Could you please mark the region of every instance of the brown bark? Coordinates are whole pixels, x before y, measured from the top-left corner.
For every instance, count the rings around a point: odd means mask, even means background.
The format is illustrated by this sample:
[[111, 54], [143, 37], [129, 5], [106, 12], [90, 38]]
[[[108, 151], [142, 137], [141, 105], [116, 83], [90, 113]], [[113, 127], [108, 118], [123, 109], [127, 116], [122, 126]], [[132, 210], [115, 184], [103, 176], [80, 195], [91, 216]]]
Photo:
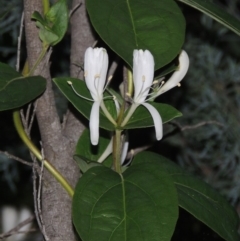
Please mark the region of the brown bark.
[[[41, 135], [41, 139], [45, 157], [48, 160], [59, 170], [72, 186], [75, 186], [79, 176], [79, 170], [72, 158], [73, 153], [75, 148], [76, 142], [83, 130], [83, 126], [77, 118], [70, 112], [70, 113], [63, 129], [58, 117], [52, 88], [52, 84], [49, 70], [49, 66], [44, 59], [33, 74], [36, 75], [40, 74], [47, 79], [47, 88], [44, 94], [38, 100], [36, 113]], [[75, 236], [73, 230], [71, 218], [71, 198], [57, 181], [45, 169], [42, 196], [42, 213], [47, 236], [52, 241], [71, 241], [75, 240]], [[35, 22], [31, 20], [31, 16], [34, 11], [42, 12], [42, 0], [24, 0], [25, 26], [28, 60], [31, 69], [41, 51], [42, 45], [38, 35], [38, 30], [36, 27]], [[89, 32], [89, 24], [86, 20], [85, 6], [83, 4], [74, 14], [72, 18], [72, 27], [73, 31], [72, 50], [71, 60], [78, 59], [78, 61], [83, 61], [83, 54], [86, 47], [93, 38], [91, 32]], [[71, 72], [73, 76], [76, 76], [74, 68]], [[73, 1], [74, 7], [77, 1]], [[81, 19], [78, 18], [80, 14]]]
[[[83, 71], [79, 65], [83, 66], [85, 50], [89, 47], [92, 46], [95, 40], [95, 37], [88, 18], [85, 3], [85, 1], [73, 0], [72, 9], [75, 9], [79, 4], [79, 7], [73, 12], [70, 20], [71, 26], [71, 41], [70, 72], [71, 76], [76, 78], [83, 79]], [[81, 133], [84, 128], [83, 124], [79, 120], [73, 112], [74, 112], [72, 109], [68, 114], [66, 124], [65, 132], [69, 139], [71, 139], [73, 143], [77, 141], [79, 137], [78, 132], [76, 135], [76, 130], [80, 130]]]

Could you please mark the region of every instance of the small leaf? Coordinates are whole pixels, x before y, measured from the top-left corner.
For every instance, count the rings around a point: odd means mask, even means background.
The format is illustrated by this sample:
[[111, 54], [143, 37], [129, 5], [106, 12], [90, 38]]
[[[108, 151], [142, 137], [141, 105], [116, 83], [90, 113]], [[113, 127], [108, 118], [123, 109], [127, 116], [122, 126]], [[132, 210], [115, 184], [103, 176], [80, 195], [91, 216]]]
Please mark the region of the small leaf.
[[90, 19], [95, 29], [103, 40], [120, 56], [127, 62], [129, 66], [132, 66], [133, 52], [134, 49], [147, 49], [154, 55], [155, 65], [155, 70], [167, 64], [177, 56], [183, 44], [185, 35], [185, 19], [178, 5], [173, 0], [127, 0], [114, 0], [116, 1], [108, 0], [87, 0], [86, 4]]
[[42, 24], [40, 25], [47, 26], [47, 22], [46, 21], [38, 11], [34, 11], [34, 12], [31, 17], [31, 18], [36, 20], [40, 23]]
[[148, 241], [170, 241], [171, 237], [173, 233], [178, 215], [178, 207], [177, 196], [172, 179], [164, 172], [158, 171], [156, 176], [156, 166], [151, 165], [136, 165], [128, 168], [123, 174], [123, 176], [118, 174], [110, 169], [105, 167], [94, 167], [83, 174], [76, 187], [73, 199], [72, 210], [73, 222], [78, 233], [83, 241], [131, 241], [135, 240]]
[[56, 45], [57, 43], [61, 41], [65, 34], [67, 30], [68, 24], [68, 10], [66, 0], [60, 0], [54, 4], [50, 9], [48, 13], [47, 13], [45, 17], [49, 24], [48, 26], [51, 27], [51, 31], [58, 36], [58, 40], [53, 43], [52, 45]]
[[66, 2], [66, 0], [60, 0], [54, 4], [47, 13], [44, 18], [43, 18], [39, 12], [35, 11], [32, 16], [33, 19], [37, 20], [37, 21], [36, 25], [40, 28], [39, 32], [39, 36], [40, 38], [45, 44], [53, 46], [60, 42], [64, 36], [67, 30], [68, 24], [68, 10]]
[[[153, 120], [152, 117], [149, 112], [144, 106], [141, 105], [137, 107], [137, 108], [127, 124], [124, 127], [124, 129], [131, 129], [149, 127], [154, 126]], [[153, 102], [148, 103], [155, 107], [160, 114], [163, 122], [164, 123], [168, 122], [175, 118], [182, 116], [182, 114], [173, 107], [169, 105], [157, 103]]]
[[134, 158], [133, 165], [154, 164], [158, 164], [157, 170], [164, 170], [169, 173], [172, 177], [174, 181], [178, 194], [179, 202], [179, 206], [186, 210], [209, 227], [223, 238], [228, 241], [239, 241], [240, 237], [238, 233], [239, 222], [239, 218], [236, 212], [230, 204], [218, 193], [206, 183], [194, 177], [194, 176], [187, 172], [171, 161], [157, 154], [150, 152], [143, 152]]
[[58, 37], [55, 33], [48, 29], [39, 22], [36, 23], [37, 27], [39, 27], [40, 31], [39, 29], [39, 36], [42, 42], [48, 45], [54, 45], [54, 41], [55, 43], [58, 39]]
[[200, 11], [209, 16], [223, 25], [228, 28], [232, 31], [239, 35], [240, 35], [240, 21], [232, 15], [228, 13], [223, 9], [221, 8], [211, 0], [177, 0], [184, 3]]
[[[67, 81], [71, 81], [76, 91], [82, 96], [87, 98], [92, 99], [92, 98], [89, 91], [86, 86], [85, 82], [78, 79], [64, 77], [66, 78], [57, 78], [53, 79], [53, 80], [58, 87], [65, 96], [75, 107], [80, 113], [88, 119], [89, 119], [92, 105], [92, 101], [87, 101], [89, 100], [84, 99], [76, 94], [71, 87], [67, 82]], [[100, 110], [100, 127], [107, 130], [113, 131], [115, 128], [113, 124], [106, 118], [104, 114]], [[105, 101], [106, 106], [110, 113], [116, 112], [115, 107], [113, 100], [109, 99]]]
[[41, 94], [45, 90], [46, 86], [46, 81], [42, 76], [23, 77], [17, 72], [12, 68], [6, 64], [0, 63], [0, 111], [12, 109], [20, 107], [31, 101]]

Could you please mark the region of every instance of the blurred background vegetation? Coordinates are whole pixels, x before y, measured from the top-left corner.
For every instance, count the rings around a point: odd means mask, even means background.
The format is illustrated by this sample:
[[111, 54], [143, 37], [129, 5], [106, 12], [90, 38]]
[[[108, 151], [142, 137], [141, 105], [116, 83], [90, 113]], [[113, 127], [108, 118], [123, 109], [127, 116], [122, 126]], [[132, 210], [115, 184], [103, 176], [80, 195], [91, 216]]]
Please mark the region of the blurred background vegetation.
[[[154, 150], [159, 152], [179, 163], [184, 169], [188, 170], [203, 179], [225, 196], [240, 214], [240, 144], [238, 140], [240, 133], [240, 69], [239, 62], [240, 58], [239, 37], [208, 17], [185, 5], [179, 4], [185, 14], [187, 23], [185, 49], [188, 53], [190, 58], [190, 69], [180, 88], [176, 88], [159, 98], [160, 102], [170, 103], [182, 112], [184, 116], [165, 126], [165, 133], [170, 133], [166, 138], [154, 146]], [[1, 192], [0, 205], [0, 211], [7, 205], [12, 205], [19, 208], [26, 206], [33, 211], [32, 190], [32, 177], [31, 168], [15, 161], [0, 152], [0, 188]], [[16, 61], [17, 44], [21, 17], [23, 8], [21, 0], [0, 0], [0, 61], [15, 67]], [[11, 111], [0, 112], [0, 151], [6, 151], [31, 162], [29, 153], [18, 137], [13, 127]], [[177, 227], [173, 240], [186, 240], [223, 240], [192, 217], [181, 210]], [[63, 42], [54, 48], [52, 59], [52, 70], [53, 76], [66, 76], [69, 72], [70, 35], [67, 35]], [[240, 0], [217, 0], [216, 3], [240, 20]], [[56, 96], [61, 116], [66, 107], [66, 102], [56, 89]], [[21, 52], [22, 67], [26, 56], [26, 51], [23, 37]], [[41, 240], [40, 235], [29, 236], [29, 240]], [[37, 139], [39, 136], [36, 123], [35, 124], [34, 134]]]

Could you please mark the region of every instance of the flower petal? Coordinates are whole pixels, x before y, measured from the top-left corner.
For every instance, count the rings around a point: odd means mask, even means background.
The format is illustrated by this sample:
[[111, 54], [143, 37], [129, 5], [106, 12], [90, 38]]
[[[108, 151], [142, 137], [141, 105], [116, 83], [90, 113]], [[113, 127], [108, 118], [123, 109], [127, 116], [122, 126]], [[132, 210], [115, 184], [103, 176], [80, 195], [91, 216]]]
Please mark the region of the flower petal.
[[154, 59], [151, 53], [147, 50], [143, 51], [144, 50], [134, 50], [133, 55], [133, 71], [134, 91], [134, 102], [136, 103], [140, 103], [144, 102], [149, 92], [150, 88], [152, 84], [154, 73]]
[[113, 139], [112, 137], [108, 145], [102, 154], [97, 161], [99, 163], [101, 163], [112, 153], [113, 149]]
[[90, 133], [90, 137], [92, 145], [97, 145], [99, 140], [99, 117], [100, 101], [95, 101], [97, 102], [94, 102], [91, 110], [89, 124]]
[[156, 139], [158, 140], [162, 139], [163, 133], [163, 128], [162, 119], [158, 111], [151, 105], [147, 103], [142, 103], [143, 106], [146, 107], [152, 116], [155, 128], [156, 135]]
[[187, 54], [184, 50], [182, 50], [179, 56], [179, 69], [175, 71], [168, 81], [163, 85], [157, 93], [156, 96], [157, 96], [173, 88], [178, 85], [179, 82], [183, 79], [186, 74], [188, 70], [189, 64], [189, 58]]
[[122, 150], [121, 159], [121, 164], [123, 164], [127, 156], [128, 150], [129, 145], [128, 136], [126, 136], [126, 140], [124, 141]]
[[89, 47], [86, 51], [85, 53], [84, 62], [84, 73], [86, 84], [94, 100], [97, 101], [101, 100], [106, 80], [107, 71], [108, 67], [108, 56], [106, 50], [103, 48], [94, 48]]

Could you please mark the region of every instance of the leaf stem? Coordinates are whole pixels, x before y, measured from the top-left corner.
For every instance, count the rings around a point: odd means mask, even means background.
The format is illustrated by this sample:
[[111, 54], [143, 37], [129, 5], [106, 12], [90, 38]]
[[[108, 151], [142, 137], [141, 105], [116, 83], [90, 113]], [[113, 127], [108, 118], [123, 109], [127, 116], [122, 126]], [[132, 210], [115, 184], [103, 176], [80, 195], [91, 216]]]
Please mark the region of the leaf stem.
[[13, 118], [15, 127], [20, 137], [25, 144], [31, 152], [35, 155], [38, 160], [44, 163], [44, 165], [46, 168], [56, 179], [68, 193], [71, 197], [73, 197], [74, 191], [73, 189], [67, 181], [61, 174], [58, 170], [54, 169], [56, 168], [50, 164], [50, 162], [45, 159], [44, 161], [40, 151], [33, 143], [29, 138], [25, 132], [22, 124], [20, 114], [18, 110], [17, 110], [13, 112]]
[[113, 157], [114, 169], [117, 173], [121, 174], [122, 173], [121, 166], [121, 134], [122, 130], [117, 130], [116, 129], [115, 134], [113, 138]]
[[139, 105], [140, 104], [137, 104], [133, 103], [130, 108], [126, 116], [121, 124], [121, 127], [124, 127], [127, 123], [136, 109]]
[[40, 54], [34, 65], [30, 71], [27, 75], [30, 76], [33, 74], [36, 68], [42, 60], [46, 53], [48, 49], [49, 45], [44, 45]]
[[44, 17], [50, 9], [50, 5], [49, 0], [42, 0], [43, 10], [43, 11]]

